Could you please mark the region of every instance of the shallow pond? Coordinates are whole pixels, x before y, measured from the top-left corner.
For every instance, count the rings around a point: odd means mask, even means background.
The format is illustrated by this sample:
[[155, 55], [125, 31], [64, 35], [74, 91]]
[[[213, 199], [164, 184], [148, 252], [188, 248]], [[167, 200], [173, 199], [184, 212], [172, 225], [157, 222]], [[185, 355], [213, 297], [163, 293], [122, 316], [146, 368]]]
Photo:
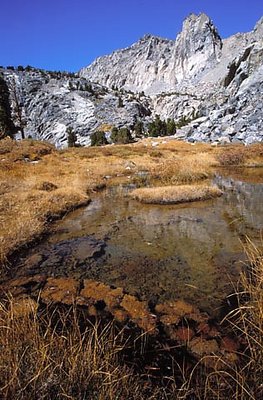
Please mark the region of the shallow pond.
[[111, 285], [123, 287], [128, 293], [137, 295], [142, 299], [154, 302], [182, 298], [215, 316], [219, 313], [226, 296], [232, 292], [245, 259], [242, 242], [246, 234], [256, 242], [260, 240], [260, 232], [263, 227], [263, 169], [245, 171], [221, 172], [215, 178], [215, 183], [225, 191], [222, 197], [212, 200], [172, 206], [143, 205], [131, 199], [126, 195], [133, 185], [119, 186], [110, 188], [101, 193], [95, 194], [89, 206], [71, 213], [61, 221], [57, 222], [54, 227], [54, 234], [47, 241], [31, 251], [28, 259], [21, 260], [21, 273], [45, 272], [57, 276], [72, 276], [95, 279]]

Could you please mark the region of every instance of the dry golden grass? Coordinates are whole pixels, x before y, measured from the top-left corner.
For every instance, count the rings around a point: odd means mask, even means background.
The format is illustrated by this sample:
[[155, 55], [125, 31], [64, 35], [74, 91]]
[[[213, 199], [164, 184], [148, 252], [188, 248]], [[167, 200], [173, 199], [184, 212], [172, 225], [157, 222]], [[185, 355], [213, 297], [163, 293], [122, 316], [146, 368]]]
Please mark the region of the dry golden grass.
[[205, 391], [207, 398], [225, 399], [226, 393], [224, 389], [227, 385], [231, 387], [232, 397], [239, 400], [258, 400], [263, 398], [263, 383], [262, 379], [263, 375], [263, 248], [258, 248], [249, 240], [247, 240], [246, 250], [249, 263], [241, 274], [240, 283], [239, 287], [234, 294], [237, 299], [237, 305], [236, 309], [228, 314], [225, 319], [227, 323], [235, 334], [243, 339], [244, 347], [243, 351], [240, 355], [240, 364], [236, 366], [230, 365], [226, 365], [227, 368], [222, 368], [207, 375]]
[[221, 195], [223, 193], [218, 188], [214, 186], [202, 185], [181, 185], [177, 186], [169, 186], [149, 188], [141, 188], [133, 190], [130, 195], [131, 197], [144, 203], [153, 204], [173, 204], [210, 199]]
[[194, 183], [203, 180], [208, 179], [212, 174], [212, 167], [217, 165], [216, 161], [213, 155], [209, 153], [204, 153], [202, 152], [198, 154], [190, 154], [184, 157], [180, 155], [171, 159], [166, 160], [156, 167], [153, 173], [163, 184], [179, 184]]
[[45, 142], [39, 142], [31, 140], [15, 141], [7, 137], [1, 140], [0, 145], [0, 154], [2, 159], [8, 155], [8, 158], [14, 161], [23, 160], [25, 157], [33, 161], [44, 155], [49, 154], [54, 150], [53, 146], [49, 143]]
[[[9, 140], [2, 140], [0, 146], [0, 263], [4, 263], [8, 256], [17, 249], [38, 237], [46, 231], [48, 222], [77, 207], [89, 203], [89, 193], [99, 184], [104, 183], [104, 176], [113, 176], [126, 173], [124, 162], [116, 157], [107, 157], [95, 154], [91, 158], [83, 156], [77, 150], [73, 151], [57, 152], [51, 145], [39, 142], [25, 141], [19, 143]], [[39, 155], [35, 161], [35, 153]], [[29, 161], [34, 158], [34, 163]]]
[[[150, 180], [157, 186], [166, 185], [191, 184], [207, 179], [213, 174], [213, 168], [220, 164], [217, 159], [219, 152], [226, 152], [237, 148], [234, 146], [224, 147], [216, 149], [206, 144], [198, 144], [194, 146], [184, 142], [159, 140], [158, 147], [152, 147], [153, 139], [145, 139], [138, 143], [127, 145], [106, 146], [99, 148], [74, 148], [58, 152], [51, 144], [29, 140], [16, 142], [10, 139], [2, 139], [0, 143], [0, 263], [2, 263], [16, 250], [40, 236], [48, 229], [47, 222], [76, 207], [86, 204], [89, 200], [89, 194], [99, 185], [106, 184], [112, 184], [121, 177], [128, 180], [129, 176], [142, 186]], [[262, 163], [263, 156], [262, 145], [255, 145], [244, 148], [246, 153], [246, 163], [250, 165]], [[140, 171], [148, 171], [149, 179], [143, 179], [136, 175]]]
[[[115, 329], [111, 322], [103, 325], [98, 322], [94, 324], [85, 320], [85, 316], [78, 314], [77, 309], [66, 310], [60, 309], [40, 311], [37, 304], [32, 300], [26, 299], [17, 301], [10, 298], [7, 302], [0, 304], [0, 397], [4, 400], [37, 400], [70, 399], [75, 400], [92, 399], [105, 400], [128, 399], [140, 400], [147, 399], [158, 399], [158, 390], [144, 382], [140, 378], [134, 371], [123, 364], [121, 354], [124, 347], [128, 345], [122, 331]], [[81, 318], [84, 318], [84, 323], [80, 325]]]
[[219, 163], [219, 165], [228, 167], [229, 166], [262, 166], [263, 156], [263, 143], [258, 143], [247, 146], [241, 144], [237, 145], [230, 145], [219, 147], [216, 152], [216, 158]]

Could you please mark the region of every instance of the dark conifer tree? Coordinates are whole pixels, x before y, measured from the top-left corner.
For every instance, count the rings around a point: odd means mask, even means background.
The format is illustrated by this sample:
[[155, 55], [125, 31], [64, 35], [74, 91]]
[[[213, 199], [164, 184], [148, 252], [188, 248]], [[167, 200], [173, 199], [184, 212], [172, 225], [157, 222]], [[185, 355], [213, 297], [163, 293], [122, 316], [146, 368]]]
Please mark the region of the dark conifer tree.
[[9, 99], [9, 90], [7, 85], [3, 77], [0, 74], [0, 139], [6, 136], [8, 136], [13, 137], [13, 136], [16, 131], [16, 129], [11, 117], [11, 111]]

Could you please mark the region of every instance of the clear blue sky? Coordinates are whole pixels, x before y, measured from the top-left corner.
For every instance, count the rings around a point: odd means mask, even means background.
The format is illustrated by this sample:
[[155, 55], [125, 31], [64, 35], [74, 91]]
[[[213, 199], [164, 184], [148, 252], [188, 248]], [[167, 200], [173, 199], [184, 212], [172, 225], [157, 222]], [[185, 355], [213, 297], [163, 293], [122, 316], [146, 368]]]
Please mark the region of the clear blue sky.
[[128, 46], [136, 41], [146, 33], [174, 39], [181, 28], [183, 19], [192, 12], [196, 13], [205, 12], [212, 18], [222, 37], [226, 37], [237, 32], [243, 32], [251, 30], [257, 21], [263, 14], [263, 0], [1, 0], [0, 45], [0, 65], [28, 65], [48, 69], [76, 71], [92, 62], [98, 56], [107, 54], [119, 48]]

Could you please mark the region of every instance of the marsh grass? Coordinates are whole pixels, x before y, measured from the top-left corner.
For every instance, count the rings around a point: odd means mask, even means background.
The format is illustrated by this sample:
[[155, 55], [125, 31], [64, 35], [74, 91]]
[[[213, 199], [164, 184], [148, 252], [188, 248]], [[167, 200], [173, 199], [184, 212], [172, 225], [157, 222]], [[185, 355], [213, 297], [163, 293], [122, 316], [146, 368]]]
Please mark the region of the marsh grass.
[[32, 190], [17, 190], [7, 195], [2, 195], [0, 199], [0, 224], [1, 228], [0, 239], [0, 262], [4, 263], [7, 256], [15, 250], [33, 240], [46, 231], [46, 225], [48, 221], [55, 219], [77, 207], [88, 203], [89, 199], [85, 193], [69, 188], [60, 188], [51, 192]]
[[[243, 348], [239, 355], [241, 363], [237, 365], [217, 357], [212, 358], [214, 368], [204, 367], [206, 360], [200, 360], [191, 372], [174, 358], [174, 371], [181, 369], [182, 387], [176, 387], [176, 372], [168, 378], [170, 388], [153, 386], [149, 376], [142, 376], [133, 366], [126, 363], [123, 357], [131, 345], [119, 327], [100, 321], [88, 322], [85, 315], [75, 309], [43, 309], [35, 301], [10, 299], [0, 303], [0, 398], [19, 400], [36, 399], [113, 400], [132, 399], [211, 400], [215, 399], [256, 400], [263, 398], [262, 378], [263, 374], [263, 264], [262, 251], [248, 241], [247, 251], [250, 261], [248, 269], [241, 276], [240, 287], [235, 294], [239, 306], [224, 319], [230, 330], [242, 338]], [[108, 146], [98, 149], [72, 149], [58, 152], [49, 144], [27, 140], [19, 142], [6, 139], [0, 141], [0, 261], [4, 262], [13, 251], [30, 242], [47, 230], [49, 221], [89, 201], [89, 193], [100, 185], [105, 185], [105, 176], [117, 177], [121, 174], [125, 180], [129, 175], [146, 169], [158, 185], [175, 185], [171, 190], [162, 186], [150, 192], [150, 197], [161, 196], [168, 190], [169, 196], [174, 196], [175, 188], [188, 199], [197, 194], [197, 188], [204, 190], [205, 185], [196, 184], [211, 177], [214, 167], [219, 165], [217, 154], [235, 149], [233, 145], [215, 149], [208, 145], [192, 146], [186, 143], [174, 142], [161, 144], [157, 148], [147, 147], [145, 143], [122, 146]], [[262, 164], [263, 145], [242, 147], [245, 153], [244, 160], [247, 165]], [[135, 168], [126, 172], [126, 160], [133, 161]], [[234, 151], [239, 152], [239, 147]]]
[[[52, 399], [70, 399], [79, 400], [88, 399], [111, 400], [120, 399], [143, 400], [223, 400], [227, 399], [240, 400], [262, 400], [263, 343], [263, 252], [249, 241], [247, 247], [249, 262], [248, 268], [241, 274], [240, 287], [233, 295], [237, 298], [237, 307], [222, 321], [228, 330], [238, 336], [242, 345], [238, 353], [239, 363], [232, 353], [224, 357], [213, 355], [204, 357], [191, 368], [176, 356], [174, 352], [171, 353], [172, 367], [170, 375], [154, 383], [152, 378], [155, 368], [150, 366], [147, 373], [140, 370], [148, 344], [147, 334], [132, 333], [111, 322], [101, 319], [89, 319], [84, 308], [56, 306], [45, 307], [30, 298], [10, 298], [2, 299], [0, 305], [0, 398], [4, 400]], [[157, 345], [156, 355], [158, 359], [163, 350]], [[178, 387], [178, 373], [181, 382]], [[137, 345], [137, 355], [133, 352]]]
[[191, 154], [187, 156], [183, 157], [178, 156], [173, 159], [166, 160], [161, 164], [156, 167], [153, 173], [163, 184], [170, 184], [174, 185], [179, 184], [186, 184], [195, 183], [200, 181], [205, 180], [212, 176], [212, 167], [216, 165], [215, 158], [211, 154], [202, 152], [199, 154]]
[[0, 397], [5, 400], [52, 399], [72, 399], [76, 400], [91, 399], [111, 400], [122, 399], [132, 399], [136, 400], [149, 399], [158, 399], [161, 392], [141, 379], [132, 369], [123, 363], [121, 355], [125, 346], [130, 346], [123, 334], [123, 330], [117, 329], [112, 322], [106, 323], [86, 321], [85, 315], [80, 315], [75, 308], [67, 309], [59, 308], [44, 310], [39, 309], [39, 305], [32, 300], [26, 299], [18, 301], [10, 298], [0, 305]]
[[239, 287], [233, 295], [237, 300], [237, 307], [225, 317], [223, 322], [227, 323], [233, 332], [242, 339], [243, 345], [243, 349], [240, 358], [241, 362], [238, 366], [234, 367], [230, 364], [225, 368], [220, 368], [212, 373], [208, 374], [206, 380], [205, 393], [208, 398], [212, 398], [225, 399], [226, 393], [225, 389], [226, 385], [231, 388], [232, 398], [240, 400], [258, 400], [263, 398], [263, 293], [263, 248], [257, 247], [247, 238], [246, 251], [248, 256], [249, 264], [241, 274]]
[[[160, 140], [157, 147], [152, 148], [152, 140], [148, 138], [137, 143], [126, 145], [105, 146], [100, 148], [74, 148], [61, 151], [57, 151], [51, 144], [32, 140], [15, 141], [7, 138], [0, 141], [0, 264], [4, 265], [13, 253], [22, 247], [38, 238], [48, 230], [50, 221], [59, 217], [77, 207], [86, 204], [94, 190], [100, 186], [116, 184], [120, 178], [128, 182], [134, 182], [140, 186], [144, 186], [150, 183], [154, 186], [163, 186], [195, 184], [212, 177], [214, 168], [219, 165], [218, 154], [230, 151], [240, 152], [240, 148], [245, 152], [247, 165], [262, 165], [263, 153], [263, 145], [241, 146], [227, 146], [215, 149], [207, 144], [198, 144], [194, 146], [180, 141], [166, 141]], [[148, 171], [148, 178], [138, 178], [138, 171]], [[135, 165], [131, 170], [126, 166], [131, 162]]]
[[151, 204], [173, 204], [196, 201], [205, 200], [213, 198], [221, 195], [222, 194], [221, 190], [214, 186], [202, 185], [180, 185], [176, 186], [168, 186], [148, 188], [141, 188], [133, 190], [130, 194], [131, 197], [141, 202]]
[[223, 146], [216, 151], [216, 159], [220, 166], [226, 167], [237, 166], [262, 166], [263, 147], [263, 143], [257, 143], [247, 146], [241, 144], [237, 145], [229, 145]]
[[[103, 184], [105, 175], [115, 175], [125, 172], [125, 168], [121, 160], [113, 157], [110, 161], [104, 156], [90, 159], [85, 157], [81, 158], [77, 151], [57, 152], [51, 145], [39, 142], [32, 142], [25, 141], [17, 143], [11, 140], [0, 141], [0, 151], [1, 155], [0, 168], [0, 264], [5, 265], [9, 256], [16, 250], [40, 237], [47, 229], [49, 222], [76, 208], [89, 203], [89, 193], [99, 184]], [[38, 161], [33, 163], [29, 161], [36, 152], [38, 155]]]

